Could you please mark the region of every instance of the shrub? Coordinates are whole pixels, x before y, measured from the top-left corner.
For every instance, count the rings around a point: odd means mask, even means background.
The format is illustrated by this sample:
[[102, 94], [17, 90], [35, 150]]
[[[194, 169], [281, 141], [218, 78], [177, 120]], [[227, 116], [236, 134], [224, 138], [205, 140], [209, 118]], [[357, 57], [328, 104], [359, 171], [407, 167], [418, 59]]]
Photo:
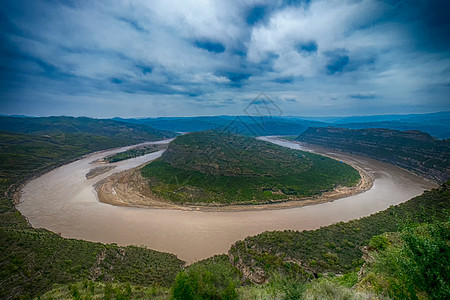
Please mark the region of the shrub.
[[207, 260], [191, 265], [188, 269], [179, 273], [178, 274], [172, 287], [172, 294], [174, 299], [236, 299], [238, 295], [237, 294], [236, 288], [240, 283], [237, 269], [231, 266], [226, 255], [221, 256], [216, 256]]
[[334, 283], [328, 280], [315, 280], [305, 292], [302, 299], [311, 300], [334, 300], [339, 299], [343, 300], [364, 299], [373, 299], [368, 295], [357, 292], [345, 287]]
[[176, 299], [184, 299], [188, 300], [193, 299], [193, 293], [194, 295], [193, 287], [189, 281], [190, 281], [189, 277], [186, 273], [185, 271], [181, 271], [181, 272], [177, 274], [175, 281], [172, 288], [172, 294], [175, 300]]
[[374, 264], [374, 271], [384, 276], [388, 284], [387, 289], [388, 296], [399, 299], [402, 298], [417, 299], [419, 295], [425, 294], [432, 299], [450, 299], [450, 285], [448, 281], [450, 273], [450, 268], [448, 263], [450, 260], [450, 248], [448, 242], [450, 237], [449, 222], [445, 222], [406, 228], [401, 235], [402, 241], [400, 246], [387, 247], [385, 251], [380, 252], [376, 257]]
[[372, 237], [369, 242], [369, 246], [377, 250], [385, 250], [389, 244], [389, 243], [388, 239], [385, 236], [379, 235]]

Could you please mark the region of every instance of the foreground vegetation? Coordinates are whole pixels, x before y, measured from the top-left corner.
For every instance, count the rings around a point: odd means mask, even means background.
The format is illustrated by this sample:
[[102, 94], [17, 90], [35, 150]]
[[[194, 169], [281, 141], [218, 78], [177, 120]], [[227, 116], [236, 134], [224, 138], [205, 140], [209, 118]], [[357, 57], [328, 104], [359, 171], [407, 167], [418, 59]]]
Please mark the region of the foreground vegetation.
[[297, 140], [325, 147], [369, 157], [390, 163], [415, 172], [422, 176], [438, 182], [445, 182], [450, 176], [450, 140], [439, 140], [432, 137], [426, 133], [418, 131], [403, 131], [384, 129], [364, 129], [354, 130], [350, 129], [326, 127], [327, 128], [310, 128], [298, 136]]
[[133, 246], [123, 247], [63, 238], [56, 234], [42, 229], [34, 229], [25, 225], [21, 228], [11, 228], [3, 223], [0, 232], [0, 247], [2, 255], [0, 277], [2, 281], [2, 288], [0, 292], [0, 298], [7, 298], [19, 296], [28, 297], [42, 294], [52, 288], [54, 284], [70, 283], [80, 281], [84, 279], [107, 282], [115, 281], [141, 285], [169, 286], [177, 273], [181, 268], [183, 264], [175, 255], [155, 251]]
[[206, 131], [188, 134], [178, 137], [170, 143], [169, 147], [160, 159], [149, 164], [142, 169], [143, 176], [149, 179], [149, 184], [153, 193], [161, 197], [177, 203], [216, 204], [253, 204], [298, 199], [315, 196], [333, 189], [338, 185], [351, 186], [357, 183], [360, 178], [358, 171], [347, 165], [326, 157], [302, 151], [294, 150], [251, 138], [218, 131]]
[[361, 247], [368, 244], [372, 237], [387, 232], [395, 232], [408, 223], [422, 223], [434, 220], [447, 220], [449, 216], [450, 202], [450, 181], [441, 188], [429, 191], [402, 204], [364, 218], [347, 222], [342, 222], [311, 231], [282, 231], [266, 232], [238, 242], [231, 247], [229, 253], [232, 263], [241, 270], [249, 269], [247, 278], [255, 282], [265, 282], [270, 279], [272, 273], [284, 274], [288, 276], [296, 276], [306, 281], [324, 274], [344, 274], [358, 270], [363, 263]]
[[369, 289], [379, 294], [398, 299], [450, 299], [450, 268], [448, 263], [450, 259], [450, 221], [445, 222], [434, 222], [427, 224], [411, 224], [398, 233], [385, 234], [372, 238], [372, 244], [368, 251], [366, 264], [360, 273], [360, 279], [357, 285], [358, 289]]
[[40, 299], [44, 300], [65, 299], [103, 299], [107, 300], [120, 299], [168, 299], [170, 296], [170, 289], [166, 287], [154, 286], [148, 286], [132, 285], [128, 283], [97, 282], [89, 280], [84, 280], [81, 282], [65, 285], [56, 285], [55, 288], [41, 296]]
[[241, 275], [239, 271], [231, 265], [226, 255], [218, 255], [191, 265], [187, 269], [182, 271], [176, 276], [175, 281], [172, 287], [172, 294], [174, 299], [186, 300], [193, 299], [234, 299], [238, 296], [236, 288], [241, 285]]

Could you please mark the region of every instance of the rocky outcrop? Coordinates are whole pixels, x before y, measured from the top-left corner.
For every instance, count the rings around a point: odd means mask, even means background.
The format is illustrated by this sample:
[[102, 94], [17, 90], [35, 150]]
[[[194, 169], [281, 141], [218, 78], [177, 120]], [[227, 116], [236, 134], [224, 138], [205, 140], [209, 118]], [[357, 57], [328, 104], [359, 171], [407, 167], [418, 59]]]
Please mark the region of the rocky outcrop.
[[268, 282], [268, 277], [266, 273], [263, 268], [259, 267], [254, 259], [249, 260], [244, 258], [240, 255], [239, 251], [234, 251], [233, 246], [228, 253], [228, 256], [231, 264], [238, 269], [239, 269], [242, 274], [242, 280], [244, 281], [248, 280], [253, 283], [258, 284], [263, 284]]
[[[318, 276], [316, 273], [300, 260], [289, 256], [282, 252], [274, 253], [260, 247], [256, 244], [249, 245], [246, 240], [235, 243], [229, 250], [228, 255], [231, 264], [241, 272], [243, 281], [249, 281], [255, 284], [264, 284], [270, 281], [271, 277], [274, 273], [288, 275], [291, 271], [291, 275], [300, 276], [311, 279]], [[267, 262], [262, 263], [265, 259], [269, 259], [271, 263], [269, 268], [267, 268]]]

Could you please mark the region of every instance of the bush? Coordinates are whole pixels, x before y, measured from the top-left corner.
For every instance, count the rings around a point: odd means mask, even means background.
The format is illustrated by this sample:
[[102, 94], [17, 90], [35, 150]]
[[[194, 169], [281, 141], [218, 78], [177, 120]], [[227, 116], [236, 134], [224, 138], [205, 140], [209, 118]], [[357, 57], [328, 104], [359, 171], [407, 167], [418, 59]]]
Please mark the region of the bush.
[[379, 235], [372, 237], [369, 242], [369, 246], [377, 250], [385, 250], [389, 244], [389, 243], [388, 239], [385, 236]]
[[172, 294], [174, 299], [236, 299], [238, 295], [237, 296], [236, 286], [240, 284], [238, 271], [230, 264], [226, 255], [216, 256], [210, 259], [191, 265], [187, 270], [179, 272], [172, 287]]
[[177, 299], [185, 299], [187, 300], [194, 299], [194, 289], [193, 291], [194, 284], [190, 282], [190, 278], [189, 277], [185, 271], [181, 271], [181, 272], [177, 274], [175, 281], [172, 288], [173, 292], [172, 293], [174, 298]]
[[349, 288], [339, 285], [328, 280], [315, 280], [305, 292], [302, 299], [311, 300], [334, 300], [338, 299], [342, 300], [371, 299], [378, 299], [370, 295], [360, 292], [356, 292]]
[[398, 299], [408, 298], [409, 299], [415, 299], [426, 294], [427, 298], [436, 299], [450, 299], [450, 285], [448, 280], [450, 273], [450, 268], [448, 263], [450, 260], [450, 248], [448, 243], [450, 236], [449, 226], [450, 222], [437, 223], [406, 228], [401, 235], [402, 241], [401, 245], [389, 247], [384, 251], [378, 254], [374, 263], [374, 268], [375, 272], [382, 275], [387, 282], [387, 294], [391, 297]]

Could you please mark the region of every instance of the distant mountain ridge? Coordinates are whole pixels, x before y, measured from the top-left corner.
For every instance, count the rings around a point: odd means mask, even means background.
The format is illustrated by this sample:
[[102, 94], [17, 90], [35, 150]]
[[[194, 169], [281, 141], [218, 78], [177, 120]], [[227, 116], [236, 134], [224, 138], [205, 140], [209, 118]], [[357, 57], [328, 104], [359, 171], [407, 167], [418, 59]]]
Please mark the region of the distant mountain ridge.
[[429, 113], [423, 114], [397, 114], [381, 115], [359, 116], [339, 117], [335, 120], [330, 123], [338, 124], [361, 123], [385, 122], [389, 121], [393, 121], [406, 120], [414, 122], [435, 120], [450, 119], [450, 112], [444, 112]]
[[[441, 139], [450, 138], [450, 111], [424, 114], [390, 115], [359, 116], [341, 117], [334, 116], [326, 117], [286, 116], [229, 116], [225, 115], [215, 116], [181, 117], [134, 118], [92, 119], [88, 118], [56, 117], [0, 116], [0, 130], [11, 131], [11, 126], [7, 130], [1, 118], [16, 119], [6, 123], [14, 123], [12, 132], [29, 133], [27, 128], [17, 124], [21, 122], [29, 124], [31, 119], [33, 124], [45, 123], [45, 120], [82, 119], [96, 120], [100, 122], [114, 121], [129, 124], [150, 126], [155, 129], [166, 131], [183, 132], [202, 131], [212, 129], [218, 129], [251, 136], [276, 135], [296, 135], [300, 134], [310, 127], [336, 127], [357, 129], [374, 128], [380, 128], [400, 130], [419, 130]], [[73, 125], [60, 129], [64, 131], [73, 130]], [[34, 133], [38, 131], [33, 129]]]
[[[225, 115], [215, 116], [181, 117], [135, 118], [94, 119], [82, 117], [77, 118], [69, 117], [36, 117], [14, 116], [0, 116], [0, 130], [12, 131], [21, 133], [42, 134], [69, 133], [78, 130], [85, 130], [88, 123], [103, 123], [103, 127], [109, 122], [118, 122], [122, 124], [133, 124], [132, 129], [148, 131], [148, 126], [161, 131], [183, 132], [202, 131], [212, 129], [217, 129], [250, 136], [279, 135], [299, 135], [310, 127], [335, 127], [356, 129], [377, 128], [400, 130], [418, 130], [440, 139], [450, 139], [450, 112], [439, 112], [437, 113], [398, 115], [385, 115], [338, 117], [272, 116], [229, 116]], [[46, 123], [52, 123], [53, 129], [50, 133], [45, 129]], [[33, 123], [33, 128], [28, 126]], [[109, 136], [107, 131], [103, 133]], [[88, 130], [93, 130], [95, 127]]]
[[259, 116], [255, 117], [245, 116], [207, 116], [205, 117], [171, 117], [136, 119], [128, 119], [114, 118], [117, 120], [139, 124], [145, 124], [163, 130], [169, 130], [179, 132], [184, 132], [201, 131], [215, 129], [251, 136], [276, 135], [296, 135], [302, 132], [311, 126], [328, 126], [328, 124], [322, 122], [287, 118], [281, 117]]
[[380, 128], [400, 130], [417, 130], [429, 133], [430, 135], [441, 139], [450, 138], [450, 112], [437, 112], [439, 113], [396, 115], [361, 116], [343, 117], [314, 117], [292, 116], [281, 117], [259, 116], [252, 117], [248, 116], [215, 116], [193, 117], [167, 117], [135, 119], [130, 119], [114, 118], [116, 120], [138, 124], [145, 124], [158, 129], [184, 132], [199, 131], [211, 129], [224, 129], [230, 131], [234, 130], [238, 133], [254, 136], [269, 135], [298, 135], [310, 127], [337, 127], [358, 129], [371, 128]]
[[418, 131], [400, 131], [396, 130], [372, 128], [373, 129], [352, 129], [329, 127], [323, 128], [310, 128], [298, 136], [297, 140], [325, 147], [339, 150], [373, 158], [379, 160], [388, 162], [413, 171], [425, 177], [439, 182], [443, 182], [450, 178], [450, 140], [438, 140], [426, 133]]
[[0, 117], [0, 131], [4, 131], [17, 133], [37, 135], [47, 135], [52, 136], [64, 134], [86, 134], [133, 141], [133, 142], [159, 140], [176, 136], [173, 132], [156, 129], [144, 124], [134, 124], [107, 119], [95, 119], [84, 117], [17, 117]]

